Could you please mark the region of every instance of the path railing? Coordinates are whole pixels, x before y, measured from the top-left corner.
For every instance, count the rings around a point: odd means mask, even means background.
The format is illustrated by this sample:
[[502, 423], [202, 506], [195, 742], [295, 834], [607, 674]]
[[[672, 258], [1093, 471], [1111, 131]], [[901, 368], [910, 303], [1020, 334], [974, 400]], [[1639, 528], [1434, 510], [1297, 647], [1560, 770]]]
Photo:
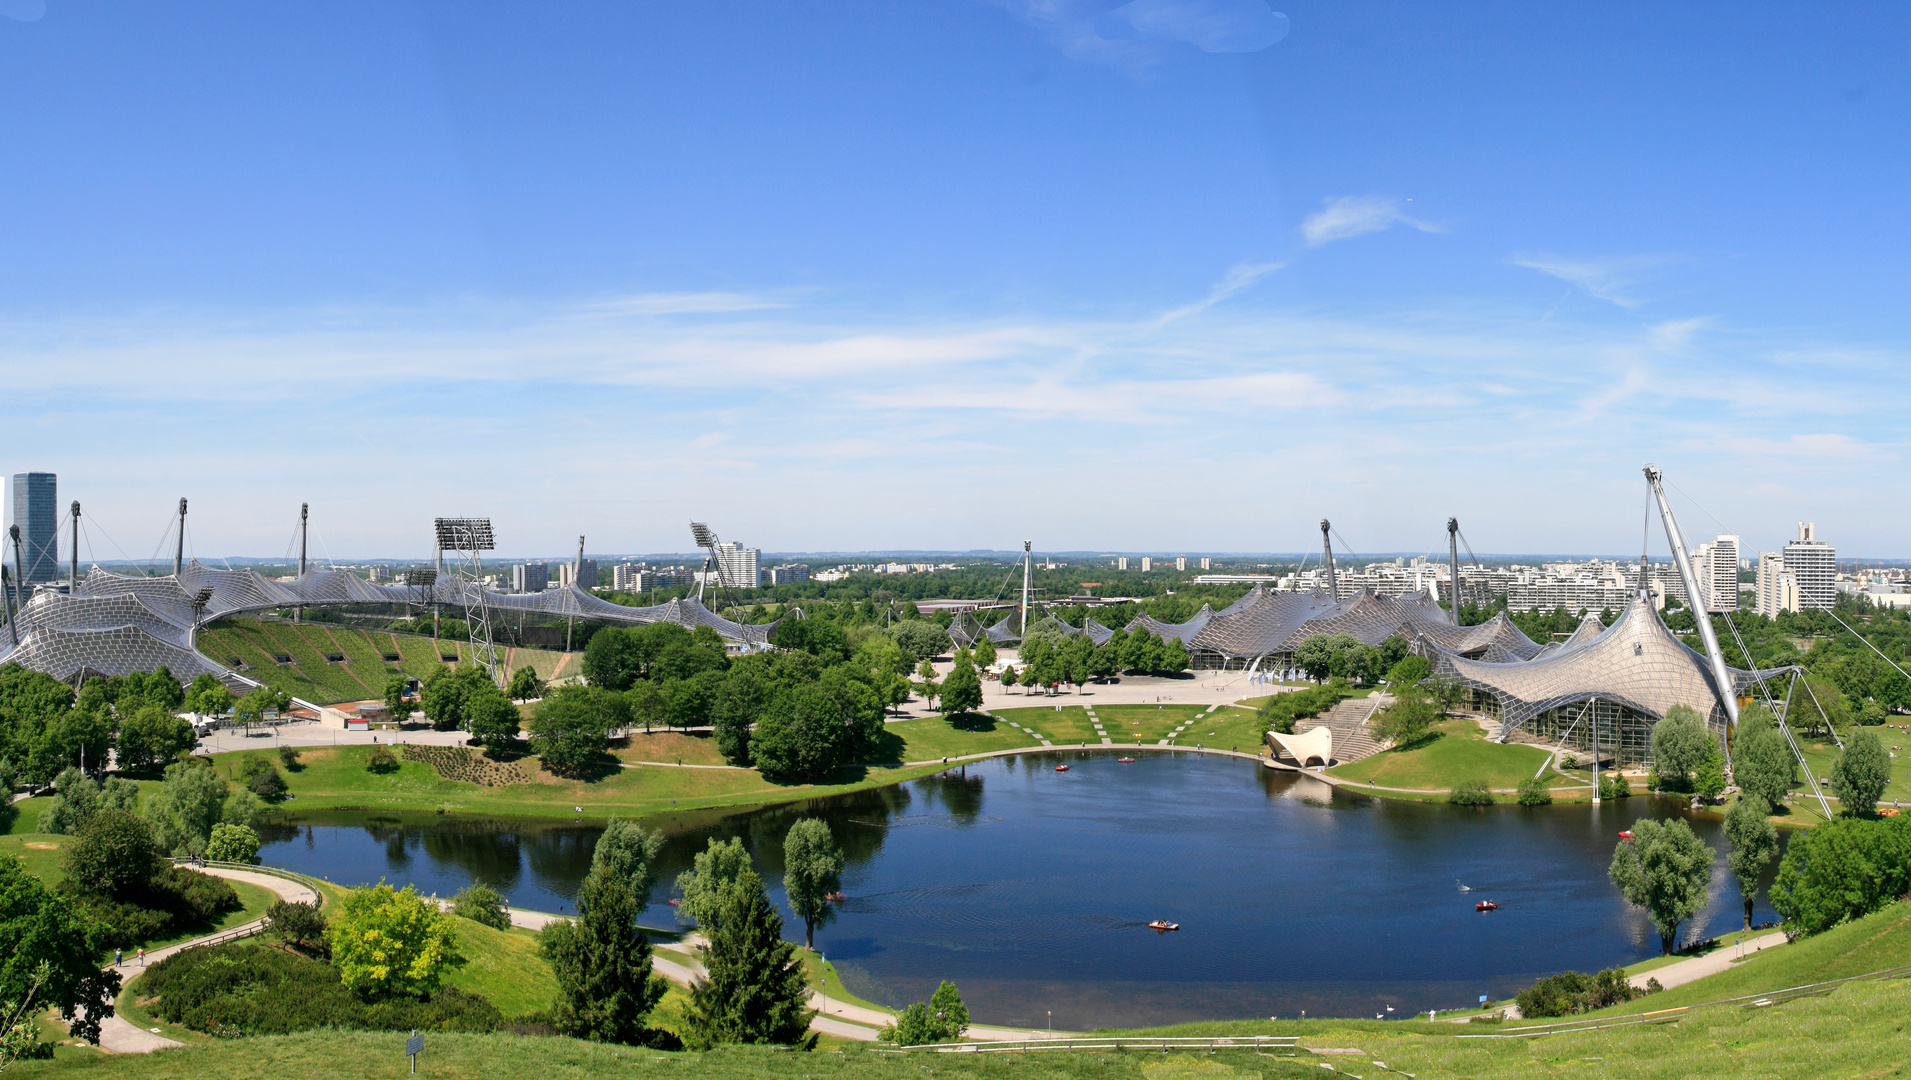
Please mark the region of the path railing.
[[891, 1044], [878, 1045], [876, 1052], [891, 1053], [927, 1052], [944, 1053], [988, 1053], [1057, 1050], [1115, 1050], [1142, 1051], [1251, 1049], [1258, 1051], [1269, 1049], [1298, 1049], [1298, 1036], [1179, 1037], [1175, 1038], [1137, 1036], [1133, 1037], [1105, 1037], [1033, 1038], [1021, 1040], [995, 1040], [898, 1046]]
[[1626, 1016], [1511, 1028], [1497, 1033], [1467, 1034], [1456, 1037], [1478, 1039], [1520, 1039], [1637, 1025], [1677, 1021], [1694, 1010], [1716, 1006], [1767, 1007], [1798, 998], [1827, 994], [1846, 984], [1864, 981], [1881, 981], [1911, 976], [1911, 964], [1858, 975], [1779, 990], [1751, 994]]

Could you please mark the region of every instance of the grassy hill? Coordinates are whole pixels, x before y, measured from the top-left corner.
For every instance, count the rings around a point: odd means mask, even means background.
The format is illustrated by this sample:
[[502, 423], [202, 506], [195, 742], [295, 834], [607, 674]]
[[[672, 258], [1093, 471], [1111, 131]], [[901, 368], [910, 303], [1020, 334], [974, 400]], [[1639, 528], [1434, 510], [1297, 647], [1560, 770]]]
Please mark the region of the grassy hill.
[[[467, 659], [471, 649], [466, 642], [317, 623], [304, 623], [235, 617], [218, 620], [199, 631], [196, 644], [203, 654], [275, 689], [321, 704], [381, 697], [388, 677], [400, 673], [421, 678], [445, 663], [444, 656]], [[575, 673], [579, 655], [532, 649], [500, 649], [500, 658], [509, 670], [529, 664], [545, 679]]]

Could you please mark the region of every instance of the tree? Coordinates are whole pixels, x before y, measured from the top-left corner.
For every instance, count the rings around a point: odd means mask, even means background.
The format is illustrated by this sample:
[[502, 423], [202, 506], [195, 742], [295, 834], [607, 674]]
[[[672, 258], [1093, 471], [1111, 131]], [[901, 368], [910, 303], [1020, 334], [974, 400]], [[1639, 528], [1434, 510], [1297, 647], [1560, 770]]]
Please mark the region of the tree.
[[1690, 790], [1693, 774], [1705, 759], [1711, 738], [1697, 712], [1689, 706], [1675, 705], [1667, 710], [1665, 717], [1654, 725], [1651, 736], [1651, 750], [1654, 761], [1654, 769], [1662, 786], [1678, 791]]
[[1744, 926], [1748, 931], [1752, 925], [1753, 909], [1760, 878], [1766, 868], [1777, 855], [1778, 837], [1776, 828], [1769, 819], [1771, 808], [1762, 796], [1754, 792], [1746, 792], [1737, 799], [1727, 813], [1725, 821], [1725, 833], [1732, 847], [1727, 858], [1729, 867], [1737, 879], [1744, 907]]
[[1707, 753], [1696, 771], [1694, 781], [1694, 791], [1709, 802], [1722, 794], [1726, 786], [1725, 763], [1722, 747], [1719, 739], [1709, 738], [1707, 742]]
[[882, 1031], [881, 1035], [903, 1046], [956, 1042], [968, 1028], [968, 1012], [953, 984], [943, 980], [928, 1003], [914, 1003], [903, 1010], [892, 1025]]
[[1902, 815], [1883, 820], [1841, 817], [1823, 825], [1791, 834], [1770, 894], [1772, 905], [1785, 919], [1788, 933], [1818, 933], [1849, 919], [1856, 919], [1894, 902], [1911, 889], [1911, 818]]
[[711, 710], [711, 722], [717, 748], [726, 760], [738, 765], [747, 764], [752, 726], [773, 693], [773, 688], [751, 668], [739, 666], [730, 671], [719, 686]]
[[282, 715], [291, 708], [290, 696], [266, 686], [260, 686], [249, 693], [234, 706], [236, 723], [246, 726], [263, 722], [268, 711]]
[[1293, 654], [1295, 663], [1309, 678], [1322, 683], [1332, 675], [1334, 652], [1327, 636], [1317, 634], [1302, 641]]
[[462, 664], [453, 670], [437, 668], [426, 679], [420, 692], [420, 708], [431, 721], [435, 730], [456, 730], [466, 726], [468, 718], [468, 702], [476, 695], [486, 692], [497, 692], [489, 674], [483, 669], [472, 664]]
[[1397, 687], [1417, 684], [1433, 675], [1431, 665], [1425, 657], [1410, 655], [1397, 662], [1385, 675], [1385, 680], [1391, 685]]
[[1678, 925], [1706, 906], [1710, 873], [1716, 853], [1698, 839], [1681, 818], [1663, 822], [1644, 818], [1632, 825], [1633, 839], [1619, 841], [1608, 874], [1629, 903], [1646, 909], [1661, 939], [1662, 953], [1671, 955]]
[[1831, 784], [1848, 813], [1859, 816], [1875, 815], [1877, 803], [1891, 780], [1891, 763], [1889, 755], [1873, 731], [1859, 727], [1847, 738], [1833, 765], [1830, 775]]
[[951, 640], [946, 632], [934, 622], [918, 619], [906, 619], [897, 623], [891, 628], [890, 635], [902, 649], [916, 658], [927, 659], [941, 654], [949, 649]]
[[223, 684], [211, 673], [201, 673], [194, 678], [184, 694], [183, 705], [188, 710], [202, 715], [214, 711], [205, 707], [203, 696], [214, 688], [224, 689]]
[[657, 861], [663, 845], [662, 830], [645, 831], [635, 821], [613, 818], [595, 843], [590, 873], [606, 875], [608, 879], [622, 882], [630, 893], [632, 909], [640, 913], [649, 903], [649, 895], [656, 878]]
[[820, 819], [807, 818], [797, 821], [786, 835], [784, 843], [785, 891], [793, 912], [805, 922], [805, 946], [813, 949], [814, 928], [831, 920], [835, 912], [829, 897], [840, 889], [844, 855], [835, 847], [828, 825]]
[[520, 667], [511, 674], [505, 693], [508, 698], [517, 701], [523, 701], [540, 696], [543, 689], [543, 682], [533, 667], [526, 665]]
[[1165, 640], [1159, 655], [1158, 670], [1166, 673], [1173, 674], [1186, 670], [1189, 666], [1190, 660], [1186, 647], [1178, 637], [1171, 637]]
[[202, 854], [210, 837], [213, 825], [222, 820], [228, 791], [227, 781], [205, 759], [189, 759], [166, 768], [164, 787], [148, 802], [147, 815], [161, 850], [177, 855]]
[[969, 712], [981, 706], [983, 699], [983, 691], [979, 675], [966, 650], [956, 652], [954, 667], [943, 683], [941, 690], [941, 699], [944, 712], [952, 714]]
[[267, 759], [257, 757], [248, 757], [243, 760], [240, 777], [247, 790], [263, 799], [276, 799], [284, 795], [288, 788], [283, 778]]
[[133, 813], [122, 810], [105, 810], [92, 815], [84, 824], [75, 841], [68, 846], [62, 863], [68, 880], [80, 895], [124, 902], [141, 897], [163, 865], [148, 823]]
[[608, 735], [608, 726], [598, 710], [589, 688], [563, 687], [546, 695], [536, 708], [528, 725], [533, 747], [542, 757], [546, 768], [561, 775], [574, 775], [586, 769], [604, 750]]
[[1751, 705], [1741, 711], [1734, 754], [1734, 778], [1743, 791], [1759, 794], [1772, 807], [1781, 805], [1789, 792], [1795, 773], [1795, 764], [1792, 752], [1770, 711], [1760, 705]]
[[944, 1041], [956, 1041], [967, 1031], [969, 1024], [969, 1013], [956, 987], [948, 981], [942, 981], [928, 1003], [930, 1012], [943, 1026]]
[[474, 883], [457, 892], [452, 899], [452, 914], [498, 930], [508, 930], [511, 924], [509, 914], [504, 908], [504, 899], [494, 888], [482, 883]]
[[382, 881], [375, 887], [361, 888], [350, 894], [327, 928], [327, 940], [342, 982], [367, 1000], [398, 995], [428, 997], [439, 989], [444, 969], [462, 963], [451, 918], [436, 903], [419, 896], [412, 885], [398, 892]]
[[237, 700], [229, 689], [222, 684], [216, 684], [196, 695], [193, 702], [193, 710], [204, 716], [222, 716], [233, 709]]
[[402, 674], [393, 674], [386, 680], [383, 697], [390, 717], [395, 721], [401, 722], [409, 719], [412, 709], [411, 703], [406, 700], [410, 679]]
[[38, 830], [43, 833], [72, 835], [78, 833], [85, 823], [98, 809], [100, 785], [76, 767], [69, 767], [60, 773], [53, 783], [55, 793], [52, 803], [39, 815]]
[[934, 702], [940, 691], [940, 687], [936, 681], [936, 670], [931, 659], [924, 658], [917, 670], [917, 674], [919, 681], [919, 691], [925, 702], [934, 708]]
[[808, 1030], [814, 1012], [805, 1007], [810, 990], [794, 944], [782, 940], [782, 923], [755, 872], [745, 870], [723, 896], [715, 919], [702, 925], [710, 942], [704, 954], [706, 975], [693, 985], [686, 1017], [686, 1043], [700, 1049], [722, 1044], [779, 1044], [811, 1051], [818, 1037]]
[[1395, 702], [1381, 715], [1372, 727], [1376, 740], [1389, 741], [1396, 747], [1410, 746], [1425, 737], [1439, 713], [1431, 695], [1417, 685], [1408, 684], [1395, 689]]
[[118, 973], [104, 970], [104, 946], [73, 903], [36, 880], [19, 859], [0, 859], [0, 1001], [22, 1002], [32, 995], [34, 1001], [58, 1008], [74, 1038], [97, 1043], [102, 1022], [114, 1014], [114, 1003], [121, 985]]
[[551, 963], [559, 994], [553, 1009], [555, 1026], [567, 1035], [607, 1042], [642, 1044], [646, 1031], [643, 1021], [666, 992], [664, 980], [652, 972], [652, 952], [647, 937], [636, 925], [637, 910], [627, 884], [617, 874], [594, 869], [586, 878], [579, 899], [579, 919], [553, 923], [540, 936], [541, 949]]
[[281, 900], [276, 901], [267, 909], [266, 918], [270, 934], [297, 949], [310, 951], [325, 940], [327, 925], [317, 903]]
[[258, 856], [261, 840], [255, 831], [249, 827], [221, 822], [213, 826], [205, 851], [205, 858], [216, 861], [257, 864], [260, 860]]
[[974, 664], [983, 671], [992, 667], [998, 660], [998, 652], [993, 642], [985, 633], [977, 637], [972, 651]]
[[641, 681], [635, 683], [624, 696], [634, 724], [641, 723], [647, 733], [655, 726], [665, 723], [667, 702], [660, 687], [655, 682]]
[[687, 915], [699, 926], [714, 925], [725, 896], [746, 871], [753, 869], [750, 858], [740, 838], [723, 841], [711, 838], [704, 851], [694, 855], [693, 869], [681, 873], [675, 882], [683, 897], [678, 909], [681, 915]]
[[490, 748], [509, 748], [518, 745], [522, 716], [517, 706], [487, 682], [468, 696], [464, 703], [465, 727], [470, 733], [471, 741]]
[[773, 779], [810, 780], [829, 772], [841, 763], [846, 735], [841, 704], [836, 697], [815, 683], [779, 695], [763, 713], [751, 742], [752, 757], [762, 774]]
[[142, 771], [164, 766], [191, 748], [194, 741], [193, 730], [190, 723], [159, 706], [150, 704], [141, 707], [122, 720], [116, 748], [120, 767], [125, 770]]
[[718, 692], [725, 682], [725, 673], [716, 669], [707, 669], [670, 684], [667, 689], [666, 717], [670, 726], [685, 729], [709, 725]]
[[1015, 668], [1011, 665], [1004, 667], [1001, 677], [1001, 685], [1006, 690], [1015, 686], [1018, 682], [1018, 676]]

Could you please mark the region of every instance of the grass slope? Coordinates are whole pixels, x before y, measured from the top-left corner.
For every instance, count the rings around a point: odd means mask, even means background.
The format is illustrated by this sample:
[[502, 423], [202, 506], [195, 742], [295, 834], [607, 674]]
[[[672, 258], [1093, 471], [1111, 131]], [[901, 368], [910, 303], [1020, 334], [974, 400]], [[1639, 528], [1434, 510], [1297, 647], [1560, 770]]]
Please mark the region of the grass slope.
[[[201, 652], [222, 664], [242, 663], [251, 677], [294, 696], [324, 704], [380, 697], [388, 677], [400, 673], [421, 678], [444, 664], [441, 655], [465, 656], [469, 646], [463, 642], [357, 628], [327, 623], [296, 623], [277, 620], [232, 617], [221, 619], [201, 630], [196, 641]], [[534, 649], [509, 649], [504, 656], [508, 669], [530, 665], [546, 680], [576, 665], [577, 655]], [[276, 655], [292, 656], [294, 663], [281, 666]], [[344, 655], [344, 662], [329, 661], [327, 655]], [[385, 661], [386, 654], [398, 654], [398, 662]]]
[[[1462, 782], [1480, 780], [1495, 788], [1513, 788], [1533, 775], [1549, 757], [1546, 751], [1534, 746], [1496, 743], [1488, 739], [1475, 722], [1464, 718], [1437, 722], [1428, 737], [1408, 747], [1387, 750], [1362, 760], [1328, 770], [1328, 774], [1359, 783], [1398, 788], [1444, 792]], [[1573, 782], [1548, 771], [1548, 784], [1566, 788], [1555, 797], [1569, 795]]]
[[446, 974], [445, 984], [488, 998], [507, 1018], [550, 1008], [558, 989], [550, 964], [538, 953], [536, 932], [519, 928], [502, 931], [468, 920], [454, 917], [460, 953], [466, 957], [466, 964]]

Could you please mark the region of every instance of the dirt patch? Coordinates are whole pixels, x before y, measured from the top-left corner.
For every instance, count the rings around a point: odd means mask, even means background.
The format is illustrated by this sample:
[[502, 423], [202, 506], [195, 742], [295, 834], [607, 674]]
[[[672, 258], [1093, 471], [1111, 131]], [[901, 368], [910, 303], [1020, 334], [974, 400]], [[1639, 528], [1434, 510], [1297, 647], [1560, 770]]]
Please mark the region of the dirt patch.
[[28, 849], [39, 850], [59, 850], [60, 845], [49, 842], [26, 842], [23, 846]]

